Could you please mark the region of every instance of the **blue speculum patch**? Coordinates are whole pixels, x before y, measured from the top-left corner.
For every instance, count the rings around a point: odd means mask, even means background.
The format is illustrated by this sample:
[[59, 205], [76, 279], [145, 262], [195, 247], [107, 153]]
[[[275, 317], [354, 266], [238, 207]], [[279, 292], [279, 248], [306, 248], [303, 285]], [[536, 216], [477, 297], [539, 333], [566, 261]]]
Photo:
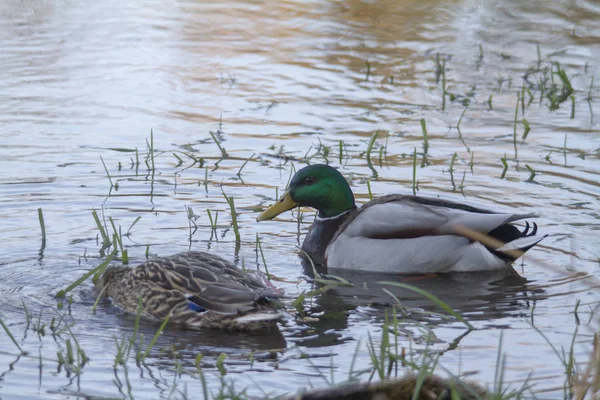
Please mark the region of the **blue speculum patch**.
[[202, 312], [206, 311], [206, 309], [196, 304], [191, 301], [188, 301], [188, 308], [191, 310], [198, 312]]

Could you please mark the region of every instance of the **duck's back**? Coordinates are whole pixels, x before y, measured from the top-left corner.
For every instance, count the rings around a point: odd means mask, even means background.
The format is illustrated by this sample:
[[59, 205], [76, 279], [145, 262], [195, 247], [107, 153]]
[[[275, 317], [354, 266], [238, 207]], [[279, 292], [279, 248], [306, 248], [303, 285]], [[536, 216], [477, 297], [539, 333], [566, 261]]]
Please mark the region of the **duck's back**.
[[[458, 228], [463, 227], [479, 233], [490, 234], [500, 227], [511, 227], [502, 229], [503, 234], [510, 233], [511, 241], [525, 236], [509, 223], [514, 221], [534, 216], [534, 214], [520, 214], [498, 213], [458, 203], [414, 196], [388, 195], [369, 202], [343, 224], [332, 240], [326, 252], [327, 269], [350, 269], [389, 273], [419, 273], [461, 271], [492, 270], [506, 267], [508, 259], [499, 256], [483, 245], [459, 234]], [[532, 238], [530, 243], [537, 243], [541, 238]]]

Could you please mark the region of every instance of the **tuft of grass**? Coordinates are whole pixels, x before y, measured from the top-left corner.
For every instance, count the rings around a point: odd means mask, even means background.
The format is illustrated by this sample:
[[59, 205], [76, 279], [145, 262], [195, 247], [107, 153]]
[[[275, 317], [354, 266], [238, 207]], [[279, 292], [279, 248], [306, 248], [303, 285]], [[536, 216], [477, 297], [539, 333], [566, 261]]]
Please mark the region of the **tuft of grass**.
[[524, 99], [525, 91], [525, 84], [523, 81], [522, 87], [520, 92], [521, 114], [523, 117], [525, 114], [525, 103]]
[[141, 295], [140, 295], [138, 300], [138, 304], [136, 312], [136, 316], [134, 322], [134, 327], [133, 334], [129, 341], [129, 345], [128, 345], [126, 358], [128, 358], [130, 353], [131, 348], [133, 347], [137, 339], [139, 331], [139, 327], [141, 319], [141, 317], [143, 309], [143, 300]]
[[518, 112], [519, 108], [520, 96], [519, 92], [517, 92], [517, 100], [516, 104], [515, 111], [513, 126], [513, 137], [514, 153], [514, 157], [515, 161], [518, 157], [517, 142], [517, 122]]
[[367, 60], [369, 59], [365, 59], [366, 70], [365, 81], [369, 81], [368, 80], [371, 73], [371, 66], [369, 61]]
[[266, 274], [268, 280], [271, 280], [271, 276], [269, 273], [268, 268], [262, 247], [261, 241], [257, 231], [256, 236], [256, 246], [260, 253], [265, 270], [265, 274]]
[[208, 167], [205, 167], [205, 172], [204, 183], [205, 191], [208, 192]]
[[423, 117], [420, 121], [421, 127], [422, 130], [424, 143], [423, 142], [424, 154], [427, 154], [429, 146], [428, 143], [428, 136], [427, 131], [426, 122], [424, 118]]
[[413, 168], [412, 181], [412, 185], [413, 195], [416, 195], [416, 193], [418, 189], [418, 183], [416, 179], [416, 174], [417, 158], [417, 154], [416, 147], [414, 148], [413, 157]]
[[95, 313], [97, 307], [106, 289], [106, 285], [99, 294], [98, 294], [96, 299], [92, 307], [92, 313]]
[[117, 244], [118, 245], [121, 252], [122, 263], [126, 265], [127, 263], [128, 265], [128, 253], [126, 248], [125, 250], [122, 241], [121, 229], [120, 225], [118, 231], [117, 229], [112, 218], [113, 217], [109, 217], [109, 220], [113, 229], [113, 243], [115, 248]]
[[215, 237], [218, 242], [217, 228], [218, 216], [218, 211], [215, 212], [215, 216], [214, 221], [212, 215], [212, 214], [210, 209], [206, 209], [207, 212], [211, 227], [211, 236], [209, 240], [212, 240], [213, 236]]
[[38, 217], [40, 224], [41, 229], [42, 241], [41, 250], [45, 249], [46, 245], [46, 231], [44, 218], [42, 208], [38, 208]]
[[134, 164], [135, 165], [136, 171], [135, 170], [135, 175], [138, 176], [140, 162], [139, 159], [139, 152], [137, 147], [136, 146], [135, 152], [136, 158], [134, 163], [132, 159], [132, 168]]
[[0, 324], [4, 330], [11, 340], [15, 345], [21, 354], [26, 354], [18, 343], [14, 336], [7, 325], [5, 323], [2, 319], [1, 317], [0, 320]]
[[495, 370], [494, 387], [493, 392], [494, 394], [494, 398], [503, 399], [502, 386], [503, 388], [504, 374], [506, 361], [504, 353], [502, 352], [503, 336], [503, 330], [500, 330], [500, 336], [495, 366]]
[[255, 153], [253, 153], [249, 158], [245, 160], [243, 164], [241, 166], [236, 175], [241, 179], [241, 174], [243, 169], [250, 160], [254, 157]]
[[524, 127], [524, 132], [522, 138], [522, 140], [525, 140], [527, 137], [531, 129], [529, 124], [527, 120], [528, 119], [524, 119], [523, 118], [522, 123]]
[[209, 133], [213, 139], [213, 140], [219, 149], [221, 153], [221, 157], [224, 158], [228, 158], [229, 156], [229, 155], [225, 149], [226, 148], [222, 147], [220, 143], [212, 131], [209, 131]]
[[506, 173], [508, 169], [508, 163], [507, 165], [506, 155], [500, 159], [501, 162], [503, 166], [503, 170], [501, 174], [500, 179], [504, 179]]
[[549, 101], [548, 108], [552, 111], [557, 110], [560, 106], [560, 104], [567, 100], [573, 92], [573, 88], [571, 84], [570, 80], [565, 71], [557, 61], [554, 65], [557, 71], [553, 71], [551, 77], [553, 78], [555, 74], [559, 77], [561, 84], [560, 89], [554, 82], [548, 91], [547, 96]]
[[372, 200], [373, 200], [373, 195], [371, 189], [370, 180], [367, 179], [366, 182], [367, 187], [368, 191], [369, 199]]
[[296, 309], [300, 316], [302, 316], [305, 314], [304, 307], [304, 301], [306, 298], [306, 293], [307, 292], [303, 291], [292, 301], [291, 305]]
[[471, 152], [471, 158], [469, 164], [470, 169], [472, 176], [474, 173], [474, 155], [475, 151]]
[[529, 175], [528, 181], [534, 181], [535, 175], [536, 177], [536, 172], [527, 164], [525, 165], [529, 172], [530, 172], [530, 177]]
[[468, 153], [472, 152], [471, 151], [469, 147], [466, 143], [461, 132], [460, 127], [462, 120], [470, 104], [470, 100], [467, 100], [465, 107], [462, 112], [457, 123], [456, 128], [458, 132], [459, 138], [465, 147]]
[[196, 356], [195, 361], [195, 366], [201, 381], [203, 390], [203, 395], [204, 400], [208, 400], [210, 398], [208, 392], [208, 388], [205, 376], [202, 367], [201, 361], [203, 357], [204, 356], [200, 353]]
[[144, 353], [138, 353], [136, 356], [136, 360], [141, 362], [145, 360], [154, 346], [159, 337], [162, 333], [168, 322], [171, 316], [171, 314], [169, 314], [162, 323], [156, 332], [149, 344]]
[[185, 210], [186, 208], [186, 213], [188, 221], [188, 225], [189, 233], [188, 239], [190, 244], [190, 249], [193, 235], [195, 234], [198, 228], [196, 221], [198, 217], [194, 212], [191, 206], [184, 205]]
[[565, 135], [563, 147], [564, 165], [565, 166], [567, 166], [567, 133], [565, 133]]
[[481, 44], [479, 44], [479, 53], [478, 58], [476, 64], [477, 69], [479, 69], [483, 61], [484, 56], [484, 52]]
[[109, 172], [105, 163], [102, 156], [100, 156], [102, 164], [103, 164], [106, 174], [107, 178], [108, 177], [111, 187], [111, 189], [115, 186], [113, 182]]
[[450, 165], [449, 170], [451, 181], [452, 186], [454, 191], [456, 188], [455, 182], [454, 179], [454, 164], [458, 156], [456, 152], [455, 152], [452, 157]]
[[99, 231], [101, 235], [103, 244], [101, 249], [100, 250], [101, 254], [105, 249], [110, 248], [111, 242], [105, 229], [100, 220], [96, 211], [97, 210], [92, 210], [92, 215], [95, 221]]
[[588, 104], [590, 115], [590, 124], [593, 125], [594, 125], [593, 111], [591, 103], [592, 101], [592, 91], [594, 82], [594, 78], [593, 76], [591, 77], [590, 86], [586, 100]]
[[239, 248], [241, 244], [241, 240], [238, 223], [237, 219], [237, 215], [233, 196], [227, 196], [223, 191], [223, 195], [227, 202], [230, 208], [233, 229], [234, 231], [236, 243], [236, 252], [239, 251]]
[[224, 360], [227, 358], [227, 354], [223, 353], [221, 353], [217, 359], [216, 364], [217, 368], [222, 376], [225, 376], [227, 373], [227, 371], [224, 364]]
[[593, 345], [588, 361], [586, 364], [585, 369], [577, 373], [573, 380], [573, 398], [579, 400], [585, 399], [588, 393], [597, 395], [600, 391], [600, 334], [596, 333], [592, 341]]
[[470, 102], [471, 101], [467, 100], [465, 107], [462, 112], [457, 123], [456, 127], [460, 132], [460, 126], [463, 118], [468, 108], [469, 108]]
[[374, 372], [376, 372], [380, 380], [386, 379], [386, 371], [387, 369], [385, 364], [386, 360], [386, 350], [389, 344], [389, 329], [384, 321], [384, 325], [382, 328], [382, 335], [381, 340], [379, 346], [379, 354], [377, 354], [377, 349], [372, 339], [370, 332], [368, 334], [368, 341], [367, 345], [372, 364], [374, 368]]
[[131, 230], [137, 223], [141, 218], [141, 216], [137, 216], [132, 223], [128, 229], [125, 235], [123, 236], [129, 237], [131, 234]]
[[371, 152], [375, 143], [376, 140], [379, 134], [379, 130], [377, 130], [372, 135], [367, 147], [366, 156], [367, 163], [369, 167], [372, 171], [373, 173], [373, 177], [377, 178], [378, 175], [377, 172], [373, 166], [371, 159]]
[[117, 249], [115, 248], [107, 257], [105, 261], [93, 269], [89, 271], [72, 283], [66, 288], [59, 291], [56, 295], [57, 298], [64, 298], [66, 294], [78, 286], [86, 280], [91, 276], [94, 275], [94, 283], [104, 271], [108, 265], [116, 255]]
[[527, 93], [529, 97], [529, 99], [527, 103], [527, 106], [531, 106], [530, 105], [534, 99], [534, 96], [529, 88], [525, 88], [525, 90]]
[[561, 347], [560, 351], [544, 333], [539, 328], [532, 324], [532, 328], [545, 340], [557, 357], [563, 367], [567, 383], [564, 386], [565, 398], [573, 398], [572, 393], [568, 393], [574, 385], [574, 383], [577, 373], [577, 364], [575, 363], [574, 352], [574, 347], [579, 327], [575, 326], [570, 347], [567, 354], [562, 346]]
[[[148, 150], [148, 152], [144, 161], [145, 161], [146, 167], [153, 172], [153, 176], [154, 174], [155, 169], [154, 150], [153, 129], [151, 129], [150, 141], [148, 142], [146, 139]], [[148, 160], [150, 160], [150, 164], [149, 165]]]
[[463, 171], [463, 176], [461, 180], [461, 182], [459, 188], [462, 195], [465, 196], [464, 193], [464, 183], [466, 175], [466, 170]]
[[183, 160], [183, 159], [174, 152], [172, 153], [174, 157], [178, 160], [178, 162], [175, 166], [175, 168], [176, 168], [182, 165], [184, 161]]
[[442, 89], [442, 101], [441, 112], [445, 111], [446, 103], [446, 95], [448, 94], [446, 90], [446, 58], [443, 58], [440, 63], [440, 57], [439, 52], [436, 56], [436, 84], [438, 83], [441, 77]]

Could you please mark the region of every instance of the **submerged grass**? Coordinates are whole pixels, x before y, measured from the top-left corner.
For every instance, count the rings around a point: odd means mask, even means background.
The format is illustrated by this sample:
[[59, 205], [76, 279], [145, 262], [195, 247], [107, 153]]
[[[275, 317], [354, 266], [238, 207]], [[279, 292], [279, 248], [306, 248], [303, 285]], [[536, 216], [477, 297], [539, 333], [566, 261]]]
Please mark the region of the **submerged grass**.
[[506, 158], [506, 155], [500, 159], [501, 163], [502, 163], [503, 169], [501, 174], [500, 179], [504, 179], [507, 171], [508, 170], [508, 166]]
[[426, 122], [424, 118], [423, 117], [420, 121], [422, 131], [423, 135], [423, 150], [425, 154], [427, 154], [429, 147], [428, 140], [428, 136], [427, 131]]
[[232, 224], [235, 236], [236, 246], [236, 252], [238, 251], [241, 244], [241, 238], [239, 230], [236, 210], [233, 196], [227, 196], [223, 191], [223, 195], [229, 206], [231, 216]]
[[42, 208], [38, 208], [38, 217], [40, 224], [42, 239], [41, 250], [45, 249], [46, 245], [46, 230], [44, 218]]
[[265, 268], [265, 273], [267, 277], [268, 280], [271, 280], [271, 276], [269, 272], [267, 264], [262, 247], [261, 241], [259, 236], [257, 232], [256, 235], [256, 246], [258, 250], [260, 253], [264, 268]]
[[99, 218], [97, 213], [96, 210], [92, 210], [92, 215], [102, 238], [102, 246], [100, 250], [101, 253], [106, 249], [110, 247], [111, 246], [111, 242], [105, 229]]
[[379, 130], [377, 130], [372, 135], [367, 147], [366, 156], [367, 163], [373, 174], [373, 178], [377, 178], [378, 174], [376, 170], [373, 166], [371, 159], [371, 153], [374, 145], [379, 134]]
[[60, 290], [56, 295], [57, 298], [64, 298], [66, 294], [74, 289], [87, 280], [90, 276], [94, 276], [94, 280], [95, 282], [108, 266], [117, 253], [116, 247], [106, 258], [104, 262], [103, 262], [93, 269], [87, 272], [78, 279], [69, 285], [64, 289]]
[[143, 362], [146, 358], [147, 358], [159, 337], [162, 333], [166, 326], [171, 316], [171, 314], [169, 314], [162, 322], [160, 326], [151, 340], [146, 349], [143, 353], [138, 353], [136, 356], [136, 360]]
[[13, 343], [17, 348], [21, 354], [25, 353], [17, 341], [9, 328], [2, 319], [0, 316], [0, 324], [9, 338], [10, 338]]
[[[390, 319], [386, 313], [385, 322], [376, 324], [377, 328], [381, 327], [381, 336], [379, 340], [369, 333], [366, 345], [372, 365], [356, 371], [355, 366], [361, 344], [361, 340], [357, 341], [356, 351], [352, 358], [348, 375], [350, 380], [354, 380], [363, 374], [370, 374], [374, 379], [387, 380], [398, 375], [398, 371], [411, 371], [417, 375], [416, 386], [411, 398], [417, 399], [422, 395], [427, 377], [434, 373], [443, 352], [429, 348], [437, 339], [432, 328], [418, 322], [409, 320], [411, 312], [417, 314], [417, 310], [405, 310], [396, 297], [399, 312], [393, 310]], [[562, 94], [573, 90], [566, 72], [558, 65], [546, 77], [539, 71], [542, 86], [536, 88], [523, 86], [517, 94], [517, 101], [513, 123], [513, 141], [515, 153], [514, 158], [517, 159], [517, 123], [521, 122], [524, 128], [522, 140], [526, 139], [530, 129], [529, 122], [523, 116], [534, 98], [531, 90], [542, 98], [547, 99], [550, 108], [559, 106]], [[563, 367], [567, 382], [564, 396], [581, 399], [587, 395], [598, 392], [600, 385], [598, 338], [596, 334], [594, 338], [594, 348], [586, 368], [579, 368], [574, 355], [574, 341], [569, 349], [552, 347]], [[225, 353], [221, 353], [210, 368], [218, 370], [220, 380], [207, 379], [202, 365], [203, 355], [199, 353], [195, 360], [195, 375], [201, 381], [204, 399], [225, 397], [238, 398], [248, 398], [246, 388], [239, 389], [233, 386], [233, 380], [225, 380], [235, 374], [228, 373], [227, 368], [233, 365]], [[112, 241], [106, 227], [106, 221], [102, 222], [94, 209], [93, 214], [102, 242], [102, 251], [112, 247], [112, 251], [104, 262], [58, 293], [56, 297], [64, 297], [92, 275], [97, 278], [112, 259], [117, 256], [119, 249], [124, 263], [128, 261], [127, 250], [123, 244], [121, 228], [109, 217], [112, 228]], [[53, 333], [61, 331], [58, 326], [66, 327], [72, 335], [64, 341], [64, 349], [58, 353], [56, 362], [75, 373], [79, 373], [88, 360], [87, 355], [68, 325], [61, 319], [56, 327], [53, 320], [50, 328]], [[324, 286], [317, 290], [307, 292], [303, 290], [290, 305], [297, 310], [297, 314], [301, 317], [310, 316], [313, 308], [319, 307], [319, 296], [339, 286], [351, 286], [350, 282], [345, 282], [323, 275], [316, 274], [315, 282]], [[132, 387], [127, 378], [126, 366], [130, 353], [140, 338], [138, 349], [143, 348], [140, 332], [141, 301], [136, 314], [132, 336], [128, 340], [124, 335], [121, 340], [115, 337], [115, 368], [119, 365], [124, 367], [127, 382], [123, 386], [123, 393], [127, 388], [127, 393], [132, 397]], [[507, 360], [504, 354], [501, 335], [500, 343], [498, 347], [493, 395], [495, 399], [519, 398], [524, 389], [507, 390], [505, 375]], [[411, 290], [429, 299], [446, 313], [462, 323], [468, 328], [468, 332], [475, 329], [468, 321], [441, 299], [416, 287], [398, 282], [382, 281], [381, 284], [396, 286]], [[145, 367], [151, 375], [154, 371], [154, 367], [164, 373], [161, 363], [162, 354], [157, 358], [156, 365], [147, 365], [143, 363], [149, 357], [160, 336], [167, 327], [168, 317], [161, 324], [150, 343], [143, 351], [139, 349], [135, 357], [139, 362], [140, 370], [145, 375]], [[445, 109], [447, 95], [451, 102], [458, 98], [448, 92], [446, 86], [446, 59], [441, 59], [438, 54], [437, 59], [436, 79], [442, 79], [442, 109]], [[173, 383], [170, 391], [164, 391], [175, 398], [180, 392], [176, 378], [185, 373], [185, 369], [175, 355], [171, 360], [175, 362]], [[241, 240], [233, 196], [229, 197], [223, 192], [231, 212], [232, 224], [238, 250]], [[346, 163], [355, 156], [351, 148], [356, 145], [339, 140], [338, 145], [339, 149], [338, 160], [341, 166], [344, 161], [344, 152], [347, 156]], [[373, 177], [377, 178], [377, 172], [373, 164], [372, 153], [380, 130], [371, 135], [368, 145], [366, 155], [368, 166], [373, 172]], [[154, 159], [155, 154], [152, 130], [145, 163], [154, 175], [155, 168]], [[415, 146], [412, 156], [412, 189], [414, 195], [419, 190], [416, 170], [418, 154]], [[429, 146], [426, 123], [424, 118], [420, 120], [423, 137], [423, 167], [427, 157]], [[408, 333], [406, 326], [424, 332], [425, 346], [418, 346], [413, 341], [413, 333]], [[256, 233], [256, 251], [260, 253], [267, 277], [271, 278], [260, 238]], [[19, 352], [26, 354], [1, 317], [0, 324]], [[32, 323], [40, 339], [45, 335], [45, 325], [40, 311], [37, 323]], [[319, 147], [316, 153], [329, 162], [330, 147], [323, 144], [319, 138]], [[216, 236], [218, 213], [213, 214], [207, 209], [211, 227], [211, 237]], [[470, 151], [463, 139], [460, 130], [461, 122], [470, 104], [467, 100], [456, 126], [461, 140], [469, 152]], [[335, 368], [331, 357], [331, 376], [327, 377], [320, 371], [321, 365], [313, 365], [330, 385], [334, 383], [333, 374]], [[229, 156], [215, 134], [211, 132], [211, 137], [220, 150], [222, 159]], [[459, 155], [454, 152], [450, 165], [450, 171], [452, 184], [455, 190], [454, 165]], [[379, 147], [379, 167], [383, 168], [387, 147], [387, 140], [386, 145]], [[199, 167], [204, 169], [204, 185], [208, 195], [209, 190], [208, 169], [202, 161]], [[508, 168], [506, 155], [501, 158], [503, 169], [500, 179], [505, 179]], [[243, 162], [236, 175], [241, 179], [242, 172], [249, 161], [253, 161], [254, 154]], [[45, 225], [40, 207], [39, 214], [43, 240], [45, 243]], [[399, 345], [399, 339], [403, 334], [408, 337], [406, 344], [409, 350]], [[526, 167], [530, 174], [529, 181], [533, 181], [536, 175], [535, 170], [525, 163]], [[575, 97], [571, 93], [571, 118], [575, 116]], [[590, 83], [587, 101], [592, 102], [593, 77]], [[139, 215], [130, 226], [125, 236], [129, 236], [132, 229], [140, 219]], [[366, 183], [368, 194], [372, 200], [371, 181], [367, 178]], [[101, 159], [112, 188], [114, 186], [106, 164]], [[567, 148], [567, 139], [566, 134], [563, 151], [566, 166]], [[458, 346], [459, 338], [447, 346], [451, 350]], [[461, 193], [464, 186], [466, 173], [465, 169], [460, 185]], [[182, 158], [173, 152], [179, 167], [183, 162]], [[300, 235], [302, 219], [299, 213], [298, 224], [298, 236]], [[493, 110], [492, 103], [492, 94], [487, 101], [489, 110]], [[309, 162], [317, 154], [308, 155], [308, 151], [304, 161]], [[32, 317], [26, 308], [25, 318], [28, 324]], [[473, 174], [474, 156], [471, 151], [471, 161], [469, 165]], [[254, 367], [255, 360], [253, 351], [251, 355], [250, 368]], [[219, 387], [216, 392], [209, 391], [209, 384]], [[542, 65], [538, 45], [538, 71]], [[483, 59], [483, 50], [480, 45], [479, 64]], [[136, 161], [131, 164], [139, 165], [139, 156], [136, 148]], [[304, 347], [295, 344], [285, 351]], [[290, 178], [296, 169], [292, 163], [290, 168]], [[552, 83], [550, 76], [558, 77], [557, 84]], [[367, 81], [370, 73], [370, 66], [366, 60], [367, 68]], [[554, 346], [549, 339], [544, 337], [550, 346]], [[529, 101], [525, 100], [525, 93], [529, 94]], [[149, 250], [150, 245], [146, 245], [146, 257]], [[478, 104], [473, 101], [473, 112]], [[452, 400], [458, 399], [452, 391]], [[196, 217], [189, 207], [190, 216]], [[195, 165], [198, 157], [192, 156]], [[442, 161], [447, 162], [447, 153]], [[518, 118], [520, 108], [522, 119]], [[305, 355], [310, 362], [310, 355]], [[308, 321], [306, 325], [313, 328]], [[40, 366], [42, 359], [40, 350]], [[207, 158], [208, 162], [215, 159]], [[202, 180], [197, 180], [200, 186]], [[317, 331], [314, 335], [322, 334]], [[98, 303], [99, 295], [94, 308]], [[278, 194], [276, 187], [276, 199]]]
[[415, 195], [418, 190], [418, 182], [416, 178], [417, 172], [416, 174], [417, 160], [417, 152], [415, 147], [413, 152], [412, 179], [412, 187], [413, 195]]

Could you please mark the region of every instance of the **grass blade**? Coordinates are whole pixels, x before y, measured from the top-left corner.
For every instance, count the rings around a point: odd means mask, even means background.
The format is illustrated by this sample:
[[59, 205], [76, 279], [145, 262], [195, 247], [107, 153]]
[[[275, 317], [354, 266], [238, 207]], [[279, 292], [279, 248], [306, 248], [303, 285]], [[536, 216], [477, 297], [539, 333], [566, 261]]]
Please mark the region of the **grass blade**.
[[[117, 249], [114, 249], [107, 257], [105, 261], [93, 269], [86, 273], [81, 277], [64, 289], [59, 291], [55, 297], [62, 298], [69, 292], [78, 286], [86, 280], [92, 275], [99, 276], [105, 270], [108, 265], [112, 260], [117, 253]], [[96, 278], [93, 279], [96, 280]]]
[[149, 354], [158, 339], [158, 338], [162, 333], [168, 322], [170, 318], [171, 314], [169, 312], [169, 314], [162, 323], [156, 332], [154, 336], [148, 346], [146, 350], [142, 355], [138, 354], [136, 358], [139, 361], [143, 361]]
[[24, 354], [27, 352], [24, 352], [16, 340], [12, 333], [8, 327], [0, 317], [0, 324], [3, 328], [11, 340], [23, 355]]
[[46, 232], [44, 218], [42, 210], [42, 208], [38, 208], [38, 215], [41, 229], [42, 239], [42, 245], [41, 249], [43, 250], [45, 248], [46, 244]]

